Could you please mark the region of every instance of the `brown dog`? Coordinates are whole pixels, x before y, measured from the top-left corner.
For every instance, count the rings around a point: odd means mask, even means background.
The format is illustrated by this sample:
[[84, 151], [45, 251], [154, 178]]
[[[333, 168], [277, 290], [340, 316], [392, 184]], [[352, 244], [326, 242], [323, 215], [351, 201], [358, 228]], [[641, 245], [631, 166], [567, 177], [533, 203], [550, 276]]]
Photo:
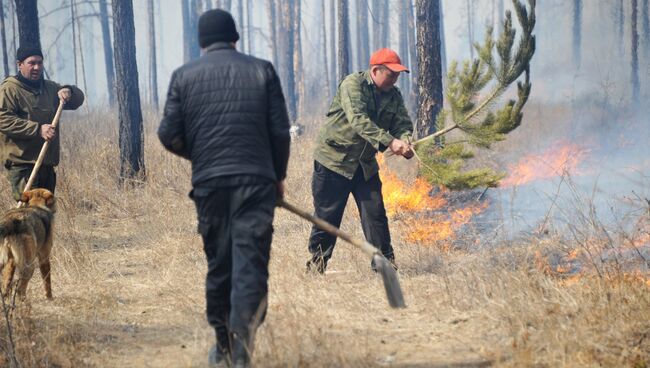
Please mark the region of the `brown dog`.
[[53, 221], [55, 209], [55, 197], [49, 190], [39, 188], [23, 193], [21, 200], [27, 205], [21, 208], [11, 209], [0, 218], [0, 272], [7, 266], [3, 276], [3, 295], [8, 295], [11, 290], [14, 272], [18, 270], [18, 277], [16, 291], [21, 300], [25, 299], [27, 286], [36, 267], [36, 259], [38, 258], [47, 298], [52, 299], [50, 271], [50, 254], [53, 242]]

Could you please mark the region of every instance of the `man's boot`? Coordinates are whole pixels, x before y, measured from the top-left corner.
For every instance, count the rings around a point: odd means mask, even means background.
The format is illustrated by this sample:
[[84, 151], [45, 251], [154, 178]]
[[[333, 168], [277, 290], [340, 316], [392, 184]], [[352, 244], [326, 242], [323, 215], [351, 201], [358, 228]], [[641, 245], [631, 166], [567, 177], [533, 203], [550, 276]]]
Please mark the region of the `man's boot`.
[[233, 333], [231, 341], [232, 341], [232, 368], [247, 368], [251, 367], [251, 347], [247, 337], [237, 333]]
[[230, 341], [229, 334], [227, 328], [222, 326], [215, 328], [216, 337], [217, 343], [210, 349], [208, 357], [208, 366], [211, 368], [225, 368], [229, 367], [230, 351]]

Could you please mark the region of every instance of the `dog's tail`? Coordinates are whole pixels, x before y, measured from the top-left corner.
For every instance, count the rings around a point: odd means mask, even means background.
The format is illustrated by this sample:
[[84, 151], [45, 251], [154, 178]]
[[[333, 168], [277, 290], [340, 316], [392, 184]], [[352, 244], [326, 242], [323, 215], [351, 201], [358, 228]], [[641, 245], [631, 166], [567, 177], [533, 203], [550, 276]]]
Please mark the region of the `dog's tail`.
[[8, 236], [15, 235], [23, 234], [29, 232], [29, 228], [25, 222], [21, 219], [17, 218], [14, 218], [6, 221], [0, 222], [0, 238], [4, 238]]

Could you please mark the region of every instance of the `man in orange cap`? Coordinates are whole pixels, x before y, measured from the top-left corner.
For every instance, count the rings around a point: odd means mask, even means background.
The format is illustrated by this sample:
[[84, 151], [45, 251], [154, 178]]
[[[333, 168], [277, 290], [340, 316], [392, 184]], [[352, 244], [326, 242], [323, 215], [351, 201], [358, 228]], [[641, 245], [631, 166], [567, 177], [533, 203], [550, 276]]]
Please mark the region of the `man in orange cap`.
[[[369, 70], [350, 74], [341, 82], [327, 115], [327, 120], [320, 132], [315, 148], [312, 187], [315, 215], [339, 227], [350, 192], [354, 197], [360, 214], [364, 235], [369, 242], [381, 250], [384, 256], [394, 263], [395, 261], [381, 189], [382, 184], [378, 174], [379, 169], [375, 156], [377, 152], [390, 149], [392, 153], [410, 159], [414, 154], [409, 142], [414, 128], [399, 90], [395, 85], [401, 72], [409, 72], [395, 51], [383, 47], [371, 56]], [[308, 270], [324, 273], [337, 238], [313, 226], [309, 242], [310, 259], [307, 263]]]

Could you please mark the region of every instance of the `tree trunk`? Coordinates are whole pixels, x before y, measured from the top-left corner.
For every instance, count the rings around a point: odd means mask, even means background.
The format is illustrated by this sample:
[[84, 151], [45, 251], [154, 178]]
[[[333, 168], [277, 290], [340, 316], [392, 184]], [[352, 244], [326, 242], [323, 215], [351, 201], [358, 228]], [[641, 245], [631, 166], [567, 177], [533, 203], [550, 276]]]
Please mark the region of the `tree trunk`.
[[145, 170], [143, 146], [144, 142], [141, 107], [138, 80], [138, 73], [136, 59], [135, 32], [132, 0], [112, 0], [114, 44], [114, 49], [116, 64], [117, 99], [119, 108], [119, 136], [120, 158], [120, 180], [136, 179], [145, 180]]
[[[244, 32], [244, 8], [243, 6], [244, 0], [239, 0], [238, 3], [238, 17], [237, 24], [239, 32], [242, 33]], [[242, 53], [246, 53], [247, 49], [246, 51], [247, 42], [245, 42], [246, 38], [246, 34], [240, 34], [239, 46], [240, 50]]]
[[325, 4], [326, 0], [321, 0], [322, 28], [322, 50], [323, 64], [325, 75], [325, 89], [327, 93], [327, 100], [330, 100], [332, 98], [331, 87], [331, 80], [330, 69], [328, 59], [328, 53], [327, 32], [326, 23], [327, 25], [326, 13], [326, 9]]
[[253, 28], [251, 25], [251, 21], [253, 12], [252, 5], [253, 4], [252, 0], [247, 0], [246, 19], [247, 28], [244, 32], [246, 33], [248, 46], [249, 54], [252, 55], [254, 54], [253, 39]]
[[368, 0], [357, 0], [357, 56], [358, 70], [363, 70], [368, 68], [370, 55], [369, 44], [368, 15]]
[[643, 42], [645, 54], [646, 61], [650, 56], [650, 30], [649, 7], [649, 0], [643, 0], [642, 16], [643, 20], [642, 19], [643, 25], [642, 23], [643, 33]]
[[276, 5], [275, 0], [266, 0], [267, 11], [269, 23], [269, 28], [271, 41], [270, 44], [273, 63], [276, 69], [278, 68], [278, 47], [277, 36], [276, 13]]
[[149, 87], [151, 96], [151, 103], [156, 111], [158, 110], [159, 106], [158, 96], [157, 75], [156, 45], [156, 36], [154, 12], [154, 4], [153, 0], [147, 0], [147, 9], [149, 24], [149, 55], [150, 61], [149, 65], [150, 79]]
[[446, 76], [447, 71], [446, 58], [446, 45], [444, 27], [444, 20], [443, 1], [439, 1], [440, 27], [440, 51], [441, 65], [443, 80]]
[[330, 47], [331, 57], [330, 70], [331, 80], [330, 95], [334, 96], [336, 92], [338, 84], [338, 80], [336, 72], [336, 62], [337, 58], [336, 43], [336, 5], [336, 0], [331, 0], [330, 3]]
[[573, 58], [575, 66], [579, 68], [581, 64], [581, 20], [582, 4], [581, 0], [573, 0], [573, 42], [572, 46], [573, 52]]
[[[407, 15], [409, 2], [403, 1], [398, 1], [398, 19], [399, 39], [398, 46], [399, 54], [403, 64], [411, 67], [411, 63], [409, 59], [408, 46], [408, 19]], [[409, 79], [403, 74], [399, 81], [400, 88], [405, 96], [409, 96], [410, 94], [409, 87], [410, 89]]]
[[470, 0], [466, 0], [467, 22], [468, 41], [469, 45], [470, 57], [473, 61], [474, 57], [474, 41], [473, 18], [473, 5]]
[[416, 0], [417, 28], [418, 72], [418, 82], [419, 92], [418, 96], [416, 129], [417, 139], [435, 133], [435, 119], [443, 105], [441, 59], [440, 50], [440, 12], [439, 0]]
[[17, 18], [19, 38], [19, 46], [27, 46], [41, 48], [40, 38], [39, 23], [37, 4], [37, 0], [15, 0], [15, 9]]
[[337, 81], [339, 82], [349, 74], [349, 31], [348, 0], [338, 0], [338, 72]]
[[631, 72], [632, 94], [632, 102], [635, 107], [639, 105], [640, 85], [639, 81], [638, 60], [638, 43], [637, 16], [637, 0], [632, 0], [631, 3], [632, 10], [631, 15]]
[[381, 43], [381, 0], [373, 0], [371, 9], [372, 21], [372, 42], [373, 40], [372, 46], [373, 52], [381, 48], [382, 48]]
[[294, 9], [293, 0], [280, 0], [281, 6], [280, 16], [281, 22], [281, 31], [278, 33], [283, 36], [279, 38], [279, 48], [282, 54], [280, 60], [283, 80], [285, 83], [286, 88], [288, 112], [291, 123], [294, 123], [296, 119], [296, 108], [295, 81], [294, 60], [294, 44], [295, 40], [294, 35]]
[[294, 0], [294, 19], [293, 23], [294, 31], [294, 71], [296, 75], [296, 90], [295, 94], [297, 99], [296, 104], [296, 119], [299, 112], [303, 111], [302, 106], [304, 102], [305, 86], [303, 64], [303, 58], [301, 42], [301, 0]]
[[382, 0], [381, 5], [381, 43], [380, 48], [390, 48], [390, 30], [389, 7], [389, 0]]
[[74, 84], [78, 86], [78, 67], [77, 58], [76, 35], [76, 25], [74, 0], [70, 0], [71, 23], [72, 43], [73, 55], [74, 77]]
[[408, 29], [409, 55], [410, 65], [409, 64], [410, 71], [409, 78], [411, 82], [411, 95], [410, 93], [411, 100], [409, 106], [410, 113], [414, 116], [416, 102], [418, 99], [418, 89], [417, 85], [418, 77], [418, 73], [416, 39], [416, 27], [413, 12], [413, 0], [408, 0], [408, 9], [407, 13]]
[[197, 33], [198, 25], [198, 7], [197, 0], [181, 0], [181, 5], [183, 24], [183, 36], [184, 46], [183, 50], [184, 58], [184, 62], [187, 62], [200, 56], [200, 47], [198, 43]]
[[624, 41], [624, 2], [623, 0], [619, 0], [618, 19], [617, 30], [619, 42], [618, 41], [619, 51], [623, 55], [624, 46], [625, 42]]
[[0, 0], [0, 32], [2, 45], [3, 55], [4, 77], [9, 76], [9, 65], [8, 60], [7, 45], [5, 20], [4, 5], [4, 1]]
[[112, 108], [115, 104], [115, 77], [114, 70], [113, 51], [111, 45], [111, 38], [109, 24], [109, 20], [106, 0], [99, 0], [100, 20], [102, 31], [103, 46], [107, 85], [109, 105]]
[[[83, 47], [81, 35], [81, 23], [78, 16], [76, 16], [76, 10], [74, 18], [73, 23], [76, 21], [77, 25], [77, 43], [79, 51], [81, 70], [83, 85], [83, 89], [87, 92], [88, 88], [86, 77], [86, 65], [84, 59]], [[71, 8], [75, 9], [74, 8], [71, 3]], [[89, 107], [86, 103], [86, 109]], [[88, 99], [88, 96], [85, 98]]]
[[191, 32], [190, 9], [189, 5], [188, 0], [181, 0], [181, 7], [183, 27], [183, 59], [185, 63], [191, 60]]

